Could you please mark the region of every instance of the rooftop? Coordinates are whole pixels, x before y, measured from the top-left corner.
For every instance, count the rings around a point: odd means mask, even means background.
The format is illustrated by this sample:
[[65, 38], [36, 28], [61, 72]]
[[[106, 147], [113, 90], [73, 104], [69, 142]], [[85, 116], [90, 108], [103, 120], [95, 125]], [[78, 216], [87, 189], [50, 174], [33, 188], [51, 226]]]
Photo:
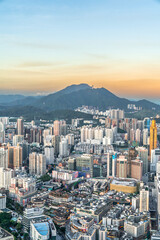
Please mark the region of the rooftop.
[[4, 239], [10, 236], [13, 236], [11, 234], [2, 228], [0, 228], [0, 239], [3, 239], [4, 237]]
[[36, 229], [40, 234], [41, 235], [45, 236], [46, 235], [49, 233], [49, 226], [48, 222], [43, 222], [41, 223], [35, 223], [34, 226]]

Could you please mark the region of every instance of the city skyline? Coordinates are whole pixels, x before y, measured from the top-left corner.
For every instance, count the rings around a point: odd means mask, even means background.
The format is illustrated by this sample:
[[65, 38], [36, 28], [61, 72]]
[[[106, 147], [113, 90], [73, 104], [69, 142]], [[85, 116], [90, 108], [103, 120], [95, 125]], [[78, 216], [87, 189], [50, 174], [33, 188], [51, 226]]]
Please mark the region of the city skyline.
[[160, 6], [160, 2], [156, 0], [129, 1], [125, 0], [120, 1], [116, 0], [104, 1], [99, 2], [90, 0], [78, 2], [72, 1], [40, 1], [33, 3], [33, 1], [22, 1], [17, 0], [13, 2], [5, 0], [0, 2], [0, 19], [1, 23], [0, 30], [0, 49], [1, 53], [0, 64], [0, 93], [19, 93], [33, 95], [38, 93], [42, 94], [57, 91], [71, 84], [87, 83], [96, 87], [104, 87], [116, 94], [120, 96], [135, 98], [143, 97], [148, 99], [159, 98], [160, 83], [159, 52], [159, 45], [160, 35], [158, 31], [160, 20], [159, 14]]

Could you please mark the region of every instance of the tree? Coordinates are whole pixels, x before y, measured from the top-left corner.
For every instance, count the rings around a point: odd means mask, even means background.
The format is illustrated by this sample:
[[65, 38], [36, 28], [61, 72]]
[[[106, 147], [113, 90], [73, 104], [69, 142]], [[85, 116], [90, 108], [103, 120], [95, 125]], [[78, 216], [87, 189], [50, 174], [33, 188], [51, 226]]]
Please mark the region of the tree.
[[16, 225], [16, 228], [19, 232], [22, 228], [22, 225], [23, 224], [19, 223]]
[[48, 174], [46, 174], [40, 177], [40, 179], [41, 181], [46, 182], [52, 179], [51, 178]]
[[24, 240], [29, 240], [30, 238], [28, 233], [24, 233], [23, 237], [24, 235]]

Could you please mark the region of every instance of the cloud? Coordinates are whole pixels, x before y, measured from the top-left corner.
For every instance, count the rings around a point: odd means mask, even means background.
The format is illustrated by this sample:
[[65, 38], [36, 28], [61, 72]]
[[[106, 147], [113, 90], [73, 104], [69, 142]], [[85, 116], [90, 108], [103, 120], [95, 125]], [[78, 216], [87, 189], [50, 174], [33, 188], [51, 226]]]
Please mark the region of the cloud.
[[86, 54], [93, 58], [101, 60], [105, 60], [109, 58], [104, 54], [90, 53], [88, 54]]
[[44, 70], [44, 68], [49, 68], [51, 69], [57, 67], [66, 65], [66, 62], [59, 61], [59, 62], [57, 61], [53, 62], [37, 61], [31, 61], [27, 62], [24, 62], [16, 66], [15, 68], [24, 69], [28, 69], [26, 68], [31, 69], [32, 67], [32, 70], [37, 68], [40, 68]]
[[57, 44], [44, 44], [29, 42], [20, 42], [15, 41], [11, 42], [19, 46], [31, 48], [38, 49], [47, 49], [51, 50], [52, 49], [57, 50], [61, 49], [65, 50], [63, 49], [68, 49], [68, 46]]
[[49, 62], [25, 62], [23, 63], [18, 65], [17, 67], [23, 68], [38, 67], [48, 67], [53, 66], [53, 64]]

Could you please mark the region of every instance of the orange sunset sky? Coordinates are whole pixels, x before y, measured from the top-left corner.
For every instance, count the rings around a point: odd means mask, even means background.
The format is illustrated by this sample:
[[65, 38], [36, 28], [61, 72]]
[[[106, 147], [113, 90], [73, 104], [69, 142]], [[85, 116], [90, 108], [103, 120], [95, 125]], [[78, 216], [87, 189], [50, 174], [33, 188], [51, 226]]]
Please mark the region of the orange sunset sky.
[[104, 87], [116, 94], [123, 97], [138, 98], [158, 99], [160, 90], [160, 33], [159, 29], [160, 23], [160, 1], [156, 0], [99, 0], [66, 1], [36, 0], [38, 1], [26, 0], [22, 1], [18, 0], [12, 1], [5, 0], [0, 2], [0, 93], [17, 93], [33, 95], [54, 92], [72, 84], [87, 83], [96, 87]]

